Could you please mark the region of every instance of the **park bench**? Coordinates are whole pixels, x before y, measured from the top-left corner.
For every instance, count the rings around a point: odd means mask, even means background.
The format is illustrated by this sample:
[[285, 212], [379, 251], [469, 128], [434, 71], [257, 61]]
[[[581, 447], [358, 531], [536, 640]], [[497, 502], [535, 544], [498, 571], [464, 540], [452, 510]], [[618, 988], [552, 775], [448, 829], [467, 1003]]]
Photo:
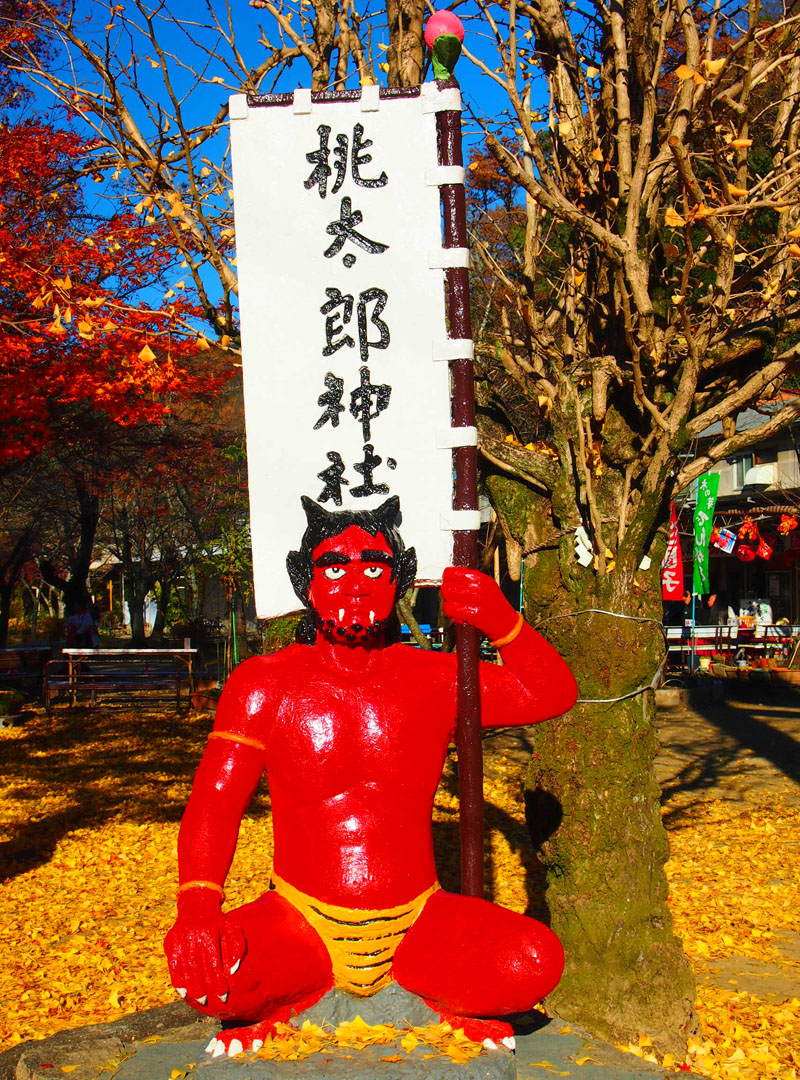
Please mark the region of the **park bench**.
[[0, 688], [18, 690], [31, 694], [41, 695], [44, 669], [51, 654], [51, 647], [41, 646], [23, 646], [0, 649]]
[[192, 663], [197, 650], [189, 648], [159, 649], [67, 649], [62, 650], [61, 657], [50, 660], [44, 669], [44, 697], [48, 713], [57, 699], [67, 700], [71, 706], [80, 702], [112, 704], [125, 704], [134, 700], [155, 704], [172, 701], [177, 709], [181, 708], [183, 692], [188, 706], [194, 686]]

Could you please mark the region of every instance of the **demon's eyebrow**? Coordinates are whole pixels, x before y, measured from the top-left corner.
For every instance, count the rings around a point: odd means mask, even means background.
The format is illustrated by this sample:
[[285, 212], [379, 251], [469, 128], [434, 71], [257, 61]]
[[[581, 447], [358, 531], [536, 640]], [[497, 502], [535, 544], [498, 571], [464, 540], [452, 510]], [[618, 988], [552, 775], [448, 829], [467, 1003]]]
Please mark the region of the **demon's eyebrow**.
[[390, 555], [383, 551], [375, 549], [366, 549], [361, 552], [361, 562], [367, 562], [382, 563], [389, 566], [393, 566], [393, 560]]
[[323, 554], [314, 560], [314, 565], [318, 567], [324, 567], [336, 565], [345, 565], [351, 562], [351, 559], [346, 555], [334, 551], [330, 551]]

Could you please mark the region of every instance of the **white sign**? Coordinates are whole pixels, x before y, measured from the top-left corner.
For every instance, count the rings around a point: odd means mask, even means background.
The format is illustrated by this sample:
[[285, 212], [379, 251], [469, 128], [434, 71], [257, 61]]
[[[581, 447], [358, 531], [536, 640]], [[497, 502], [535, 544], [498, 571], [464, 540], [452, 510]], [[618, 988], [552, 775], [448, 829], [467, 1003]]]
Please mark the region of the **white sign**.
[[436, 583], [451, 560], [452, 535], [442, 524], [453, 503], [449, 392], [435, 114], [425, 106], [431, 94], [382, 101], [372, 86], [358, 100], [311, 103], [309, 91], [297, 91], [287, 105], [249, 105], [242, 95], [231, 99], [231, 127], [254, 572], [258, 616], [264, 619], [299, 607], [285, 570], [286, 553], [297, 547], [306, 524], [299, 497], [305, 494], [329, 509], [373, 509], [391, 495], [400, 496], [403, 539], [418, 550], [418, 581]]

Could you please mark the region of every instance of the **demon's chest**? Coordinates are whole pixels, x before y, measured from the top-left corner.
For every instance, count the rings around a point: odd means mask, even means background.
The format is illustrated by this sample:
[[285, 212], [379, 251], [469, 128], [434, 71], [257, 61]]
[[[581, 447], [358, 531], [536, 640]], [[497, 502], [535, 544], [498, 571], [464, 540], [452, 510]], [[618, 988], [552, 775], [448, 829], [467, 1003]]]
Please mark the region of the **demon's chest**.
[[281, 703], [269, 743], [267, 759], [270, 785], [299, 784], [315, 797], [329, 797], [365, 783], [421, 785], [426, 788], [437, 784], [447, 746], [450, 724], [444, 715], [434, 716], [422, 686], [388, 686], [378, 679], [342, 683], [316, 678], [303, 687], [294, 687], [292, 694]]

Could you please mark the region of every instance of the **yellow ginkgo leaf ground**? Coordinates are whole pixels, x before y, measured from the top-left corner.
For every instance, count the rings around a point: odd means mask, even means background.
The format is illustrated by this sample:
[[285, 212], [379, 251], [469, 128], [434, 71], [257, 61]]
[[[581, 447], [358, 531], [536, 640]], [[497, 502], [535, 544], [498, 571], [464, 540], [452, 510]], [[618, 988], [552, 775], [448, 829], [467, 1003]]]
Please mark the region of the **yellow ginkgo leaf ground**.
[[[211, 718], [140, 710], [58, 710], [51, 719], [39, 712], [17, 728], [0, 730], [0, 844], [2, 848], [0, 911], [4, 947], [0, 968], [0, 1049], [67, 1028], [105, 1021], [173, 1000], [160, 944], [174, 916], [177, 828]], [[698, 976], [702, 1035], [691, 1043], [687, 1059], [693, 1070], [725, 1079], [771, 1076], [793, 1080], [800, 1072], [800, 964], [788, 956], [784, 945], [800, 932], [797, 874], [800, 801], [789, 786], [783, 792], [761, 791], [747, 803], [715, 798], [713, 790], [673, 804], [680, 812], [666, 814], [673, 852], [669, 867], [674, 920]], [[517, 911], [532, 911], [541, 900], [542, 878], [525, 829], [522, 796], [524, 756], [490, 740], [487, 744], [487, 839], [488, 897]], [[230, 906], [255, 898], [266, 886], [272, 846], [269, 798], [262, 790], [246, 816], [226, 890]], [[458, 879], [457, 805], [450, 766], [437, 798], [435, 837], [442, 885], [454, 888]], [[781, 971], [797, 995], [760, 997], [719, 975], [731, 958]], [[646, 1038], [633, 1052], [652, 1057]]]

